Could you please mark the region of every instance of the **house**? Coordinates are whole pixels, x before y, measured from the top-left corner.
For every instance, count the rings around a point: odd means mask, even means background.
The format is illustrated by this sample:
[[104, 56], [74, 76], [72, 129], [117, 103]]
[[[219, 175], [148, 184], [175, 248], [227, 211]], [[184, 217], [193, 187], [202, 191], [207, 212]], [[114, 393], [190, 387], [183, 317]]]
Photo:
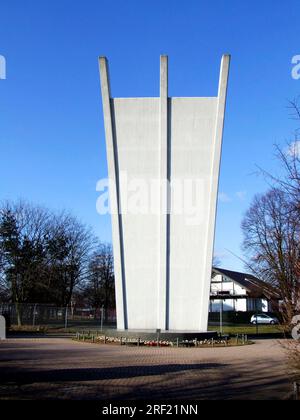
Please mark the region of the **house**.
[[210, 301], [210, 312], [218, 312], [222, 310], [224, 312], [232, 311], [237, 312], [273, 312], [277, 310], [280, 297], [273, 287], [267, 283], [250, 274], [233, 271], [220, 268], [214, 267], [212, 271], [212, 275]]

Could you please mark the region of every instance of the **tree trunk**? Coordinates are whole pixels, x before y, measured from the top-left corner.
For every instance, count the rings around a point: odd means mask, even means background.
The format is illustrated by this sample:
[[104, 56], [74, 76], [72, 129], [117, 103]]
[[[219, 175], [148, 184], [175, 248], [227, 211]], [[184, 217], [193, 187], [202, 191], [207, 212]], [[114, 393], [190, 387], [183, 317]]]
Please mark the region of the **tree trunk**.
[[16, 311], [17, 320], [17, 324], [20, 328], [22, 325], [21, 309], [21, 308], [19, 303], [17, 301], [15, 305]]

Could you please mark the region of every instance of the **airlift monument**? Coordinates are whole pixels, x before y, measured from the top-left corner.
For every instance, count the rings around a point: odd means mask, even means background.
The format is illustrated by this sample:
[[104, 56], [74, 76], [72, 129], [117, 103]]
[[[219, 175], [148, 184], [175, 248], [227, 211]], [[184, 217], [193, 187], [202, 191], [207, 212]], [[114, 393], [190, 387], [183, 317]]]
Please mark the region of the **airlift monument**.
[[[168, 58], [162, 55], [160, 65], [160, 97], [144, 98], [112, 98], [111, 93], [107, 59], [103, 57], [99, 59], [109, 175], [111, 181], [110, 200], [112, 220], [118, 330], [125, 330], [206, 332], [208, 323], [208, 313], [218, 187], [220, 163], [230, 56], [224, 55], [222, 59], [218, 95], [214, 97], [168, 97]], [[126, 205], [126, 189], [121, 178], [125, 175], [128, 181], [141, 180], [147, 185], [151, 185], [151, 190], [156, 198], [155, 207], [159, 210], [138, 213], [130, 212]], [[178, 207], [184, 210], [191, 186], [192, 181], [200, 200], [196, 200], [197, 218], [189, 220], [185, 211], [178, 211]], [[181, 186], [176, 192], [174, 185]]]

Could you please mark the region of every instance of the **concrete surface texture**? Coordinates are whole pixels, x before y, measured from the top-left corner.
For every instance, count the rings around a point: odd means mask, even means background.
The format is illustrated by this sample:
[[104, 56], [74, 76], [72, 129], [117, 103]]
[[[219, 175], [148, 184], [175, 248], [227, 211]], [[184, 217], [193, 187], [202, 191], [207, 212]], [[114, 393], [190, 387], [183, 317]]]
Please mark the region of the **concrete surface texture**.
[[[156, 329], [178, 331], [207, 331], [210, 284], [221, 148], [230, 57], [226, 55], [222, 58], [218, 97], [205, 98], [168, 98], [168, 60], [166, 56], [161, 56], [160, 98], [111, 98], [107, 59], [99, 58], [109, 174], [112, 184], [110, 189], [115, 267], [118, 329]], [[145, 208], [133, 210], [134, 196], [128, 201], [128, 185], [139, 187], [148, 195], [151, 190], [150, 203], [145, 199]]]
[[255, 345], [243, 347], [195, 349], [175, 348], [139, 348], [78, 343], [67, 339], [11, 339], [0, 343], [0, 366], [1, 370], [0, 391], [0, 399], [61, 399], [94, 400], [117, 399], [159, 399], [163, 401], [172, 400], [194, 399], [199, 400], [208, 399], [212, 400], [241, 399], [253, 400], [260, 399], [285, 399], [292, 389], [292, 380], [288, 374], [285, 353], [279, 342], [274, 340], [258, 341]]

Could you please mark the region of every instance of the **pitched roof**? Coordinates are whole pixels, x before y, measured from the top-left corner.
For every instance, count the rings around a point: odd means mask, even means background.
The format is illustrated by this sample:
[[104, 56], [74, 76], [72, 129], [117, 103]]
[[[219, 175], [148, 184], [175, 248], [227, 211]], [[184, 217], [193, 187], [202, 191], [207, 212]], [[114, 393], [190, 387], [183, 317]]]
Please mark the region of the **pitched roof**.
[[213, 267], [213, 271], [228, 277], [235, 282], [239, 284], [243, 287], [252, 295], [258, 296], [262, 295], [269, 299], [273, 298], [277, 299], [281, 297], [280, 296], [273, 286], [259, 279], [253, 275], [247, 273], [243, 273], [229, 270], [217, 267]]

